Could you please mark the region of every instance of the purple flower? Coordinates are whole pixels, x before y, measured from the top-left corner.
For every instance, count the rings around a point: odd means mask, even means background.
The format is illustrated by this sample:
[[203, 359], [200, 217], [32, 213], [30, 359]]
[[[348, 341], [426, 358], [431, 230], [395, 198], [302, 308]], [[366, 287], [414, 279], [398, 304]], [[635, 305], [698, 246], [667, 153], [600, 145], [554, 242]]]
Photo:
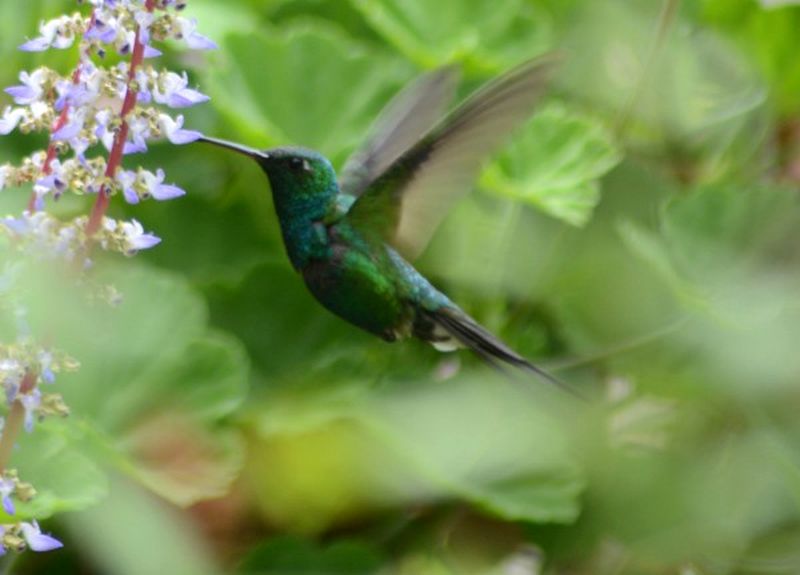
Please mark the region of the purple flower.
[[151, 135], [150, 124], [146, 119], [139, 117], [134, 117], [128, 121], [129, 129], [128, 136], [130, 140], [125, 143], [123, 154], [129, 154], [145, 152], [148, 148], [146, 142]]
[[10, 165], [4, 165], [0, 167], [0, 190], [5, 188], [6, 181], [12, 169]]
[[156, 17], [150, 12], [140, 10], [135, 13], [134, 18], [138, 25], [139, 33], [139, 37], [142, 44], [147, 45], [150, 43], [150, 27]]
[[160, 81], [156, 83], [153, 89], [153, 96], [156, 102], [166, 105], [173, 108], [180, 108], [189, 107], [209, 100], [208, 96], [196, 90], [187, 87], [188, 83], [188, 78], [185, 72], [181, 75], [169, 72], [161, 76]]
[[110, 151], [113, 145], [114, 137], [114, 132], [108, 129], [108, 126], [113, 116], [112, 112], [107, 109], [99, 110], [95, 115], [95, 121], [96, 125], [94, 134], [102, 143], [106, 149]]
[[151, 59], [159, 57], [163, 54], [160, 50], [146, 44], [144, 47], [143, 57], [146, 59]]
[[52, 140], [57, 141], [69, 141], [75, 139], [81, 132], [84, 126], [85, 120], [83, 109], [77, 109], [76, 113], [70, 113], [68, 120], [63, 126], [52, 134]]
[[44, 51], [48, 49], [50, 45], [50, 41], [45, 38], [40, 36], [34, 39], [27, 41], [18, 47], [19, 51], [33, 52], [37, 52]]
[[1, 478], [0, 481], [0, 496], [2, 499], [2, 505], [5, 512], [9, 515], [15, 515], [15, 509], [11, 495], [14, 493], [16, 486], [13, 480], [5, 478]]
[[145, 233], [143, 227], [137, 220], [134, 219], [129, 222], [122, 222], [121, 226], [127, 245], [126, 254], [133, 255], [140, 250], [152, 248], [162, 240], [153, 234]]
[[62, 49], [68, 48], [74, 42], [74, 36], [69, 27], [70, 19], [69, 15], [60, 17], [40, 24], [40, 36], [26, 42], [18, 47], [22, 51], [34, 52], [43, 51], [51, 47]]
[[68, 188], [64, 179], [64, 170], [60, 160], [54, 159], [51, 164], [51, 173], [37, 180], [33, 186], [33, 190], [37, 197], [43, 197], [52, 192], [56, 199]]
[[138, 204], [140, 200], [138, 193], [135, 191], [134, 186], [136, 182], [136, 175], [134, 172], [127, 170], [119, 170], [115, 178], [122, 188], [123, 194], [126, 201], [130, 204]]
[[48, 383], [53, 383], [55, 380], [55, 375], [51, 368], [53, 356], [51, 352], [42, 349], [38, 354], [39, 368], [40, 373], [43, 380]]
[[175, 120], [166, 114], [159, 114], [159, 125], [165, 137], [172, 143], [178, 145], [190, 143], [195, 141], [203, 135], [199, 131], [187, 130], [182, 129], [184, 118], [180, 114]]
[[86, 124], [86, 112], [87, 108], [74, 108], [70, 113], [67, 122], [59, 129], [51, 134], [52, 141], [67, 141], [78, 157], [81, 157], [89, 147], [91, 142], [85, 135], [84, 128]]
[[80, 108], [96, 101], [100, 96], [102, 77], [98, 69], [89, 62], [81, 66], [80, 77], [80, 81], [76, 83], [71, 80], [62, 80], [56, 83], [56, 90], [59, 96], [55, 103], [55, 109], [59, 111], [63, 110], [64, 106], [68, 105], [76, 108]]
[[102, 19], [96, 15], [93, 20], [92, 25], [86, 32], [84, 36], [87, 40], [97, 40], [106, 44], [114, 42], [118, 33], [116, 20], [112, 18], [107, 19]]
[[6, 135], [12, 132], [26, 115], [26, 111], [22, 108], [15, 108], [7, 107], [4, 112], [2, 118], [0, 118], [0, 135]]
[[29, 392], [18, 397], [19, 400], [23, 406], [25, 412], [24, 421], [24, 427], [27, 432], [31, 432], [33, 429], [36, 410], [41, 406], [41, 391], [37, 388], [35, 388]]
[[1, 220], [3, 224], [8, 229], [12, 232], [18, 235], [24, 235], [28, 231], [30, 227], [28, 221], [23, 217], [18, 218], [6, 217]]
[[185, 195], [186, 191], [174, 185], [163, 184], [165, 174], [162, 169], [158, 169], [155, 175], [148, 171], [141, 171], [141, 177], [142, 181], [149, 195], [155, 199], [161, 201], [171, 199]]
[[208, 38], [196, 32], [197, 24], [196, 19], [177, 18], [180, 29], [179, 39], [183, 39], [188, 47], [192, 49], [204, 50], [217, 49], [217, 44]]
[[21, 363], [15, 359], [5, 359], [0, 361], [0, 381], [2, 383], [8, 403], [11, 404], [16, 397], [24, 374], [24, 369]]
[[31, 523], [23, 522], [20, 525], [23, 537], [31, 550], [39, 552], [48, 551], [63, 547], [63, 545], [60, 541], [49, 535], [42, 533], [37, 521], [33, 520]]
[[13, 86], [5, 89], [5, 92], [14, 98], [15, 103], [21, 106], [29, 105], [40, 99], [43, 94], [42, 84], [46, 78], [46, 71], [41, 68], [36, 70], [31, 74], [23, 70], [18, 77], [23, 85]]

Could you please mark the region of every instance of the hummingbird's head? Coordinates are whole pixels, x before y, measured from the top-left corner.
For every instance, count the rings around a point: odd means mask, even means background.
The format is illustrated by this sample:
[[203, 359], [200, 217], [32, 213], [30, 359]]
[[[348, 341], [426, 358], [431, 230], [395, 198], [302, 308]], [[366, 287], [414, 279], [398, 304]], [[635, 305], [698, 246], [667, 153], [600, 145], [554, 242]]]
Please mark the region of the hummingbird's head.
[[276, 199], [281, 198], [287, 199], [297, 195], [305, 196], [328, 195], [337, 193], [335, 172], [329, 161], [321, 154], [313, 150], [297, 147], [281, 147], [263, 151], [254, 158], [268, 177]]

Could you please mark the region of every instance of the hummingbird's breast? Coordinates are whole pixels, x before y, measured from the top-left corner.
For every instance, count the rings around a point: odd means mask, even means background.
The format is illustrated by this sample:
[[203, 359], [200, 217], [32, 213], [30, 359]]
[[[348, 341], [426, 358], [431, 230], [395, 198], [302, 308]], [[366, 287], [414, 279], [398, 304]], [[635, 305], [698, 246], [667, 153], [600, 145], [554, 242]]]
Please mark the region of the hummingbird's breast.
[[329, 246], [329, 257], [310, 260], [302, 272], [306, 285], [314, 296], [330, 311], [349, 322], [386, 340], [393, 341], [406, 332], [405, 326], [411, 326], [411, 311], [402, 298], [393, 269], [383, 246], [373, 247], [345, 224], [339, 224], [328, 228]]

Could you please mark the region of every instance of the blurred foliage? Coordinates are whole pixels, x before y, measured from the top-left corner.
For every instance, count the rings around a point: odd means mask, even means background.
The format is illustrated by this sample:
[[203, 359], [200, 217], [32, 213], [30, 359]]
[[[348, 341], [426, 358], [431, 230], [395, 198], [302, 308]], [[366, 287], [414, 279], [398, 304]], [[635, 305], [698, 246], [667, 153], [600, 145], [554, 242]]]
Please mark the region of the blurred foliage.
[[[464, 65], [463, 93], [520, 61], [555, 48], [567, 55], [546, 104], [484, 171], [474, 192], [449, 215], [418, 267], [498, 335], [593, 397], [585, 406], [530, 381], [507, 381], [465, 354], [442, 356], [416, 341], [390, 346], [338, 321], [315, 303], [285, 259], [266, 181], [247, 160], [203, 147], [156, 147], [143, 159], [190, 192], [175, 202], [111, 207], [138, 219], [165, 239], [157, 249], [125, 262], [99, 261], [96, 281], [113, 283], [124, 296], [118, 308], [86, 304], [65, 278], [31, 265], [24, 296], [38, 313], [33, 323], [83, 364], [59, 383], [74, 414], [23, 439], [15, 458], [23, 476], [42, 492], [21, 514], [45, 519], [69, 550], [18, 560], [18, 573], [115, 573], [368, 574], [779, 574], [800, 572], [800, 360], [800, 251], [799, 6], [766, 7], [755, 0], [566, 0], [347, 0], [191, 0], [188, 11], [221, 46], [205, 60], [181, 52], [165, 55], [214, 98], [187, 116], [192, 127], [261, 147], [289, 143], [319, 148], [340, 167], [390, 96], [421, 71], [454, 62]], [[13, 50], [41, 19], [76, 8], [67, 0], [0, 3], [1, 84], [12, 85], [18, 72], [43, 62], [66, 71], [75, 59], [70, 52], [30, 55]], [[0, 139], [0, 153], [12, 162], [42, 142], [16, 136]], [[10, 190], [0, 196], [2, 212], [20, 211], [28, 190]], [[86, 202], [69, 197], [52, 208], [63, 216], [86, 212]]]

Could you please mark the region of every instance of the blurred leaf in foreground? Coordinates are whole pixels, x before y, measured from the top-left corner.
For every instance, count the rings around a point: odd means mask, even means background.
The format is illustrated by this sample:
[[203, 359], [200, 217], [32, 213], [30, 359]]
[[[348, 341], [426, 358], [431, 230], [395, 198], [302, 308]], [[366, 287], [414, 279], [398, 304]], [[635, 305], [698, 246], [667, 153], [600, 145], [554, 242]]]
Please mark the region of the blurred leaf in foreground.
[[692, 329], [682, 331], [687, 343], [705, 354], [706, 365], [727, 380], [752, 389], [791, 383], [800, 371], [800, 362], [792, 347], [800, 337], [797, 299], [800, 277], [796, 271], [797, 253], [785, 246], [797, 245], [800, 202], [790, 189], [754, 187], [744, 189], [730, 185], [702, 188], [668, 203], [662, 212], [660, 237], [632, 224], [622, 228], [623, 237], [631, 248], [664, 277], [697, 320]]
[[[515, 389], [503, 381], [490, 377], [462, 381], [457, 385], [419, 385], [389, 393], [375, 394], [333, 405], [323, 396], [295, 401], [274, 396], [254, 414], [251, 437], [251, 454], [247, 482], [257, 499], [262, 513], [270, 522], [293, 531], [314, 533], [342, 520], [377, 509], [417, 502], [459, 498], [499, 517], [511, 520], [569, 523], [578, 514], [578, 497], [583, 487], [582, 476], [567, 447], [563, 432], [545, 409], [537, 406], [533, 390]], [[301, 429], [296, 426], [301, 420], [309, 423]]]
[[[109, 265], [95, 280], [101, 283], [72, 290], [69, 283], [51, 274], [32, 276], [20, 295], [31, 310], [33, 331], [45, 333], [68, 348], [70, 354], [81, 360], [80, 372], [64, 375], [64, 396], [75, 414], [59, 425], [59, 440], [89, 456], [99, 468], [113, 467], [137, 478], [164, 497], [183, 505], [224, 493], [240, 468], [242, 451], [237, 435], [222, 423], [237, 409], [247, 392], [248, 362], [238, 341], [208, 330], [204, 302], [185, 282], [169, 274], [134, 265], [120, 267]], [[48, 486], [49, 465], [31, 463], [38, 479]], [[101, 288], [100, 299], [87, 304], [86, 292], [103, 285], [103, 281], [112, 282]], [[111, 291], [121, 300], [115, 307], [102, 300]], [[49, 459], [62, 457], [57, 450], [50, 452]], [[82, 473], [91, 478], [92, 466]], [[67, 479], [71, 474], [65, 470], [60, 476]], [[58, 292], [49, 288], [60, 284]], [[45, 446], [39, 453], [49, 453]]]

